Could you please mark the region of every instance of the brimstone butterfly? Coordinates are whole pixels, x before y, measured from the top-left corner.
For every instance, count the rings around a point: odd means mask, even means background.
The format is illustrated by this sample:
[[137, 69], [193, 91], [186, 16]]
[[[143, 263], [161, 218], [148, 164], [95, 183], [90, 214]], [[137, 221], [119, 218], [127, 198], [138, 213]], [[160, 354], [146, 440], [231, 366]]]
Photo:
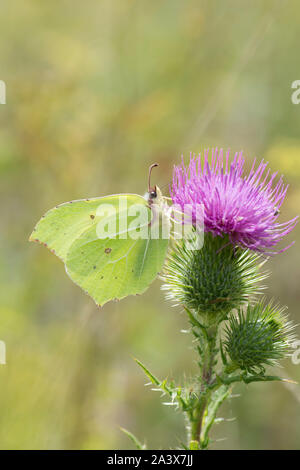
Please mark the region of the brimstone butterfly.
[[129, 295], [140, 294], [146, 290], [161, 270], [165, 260], [168, 246], [168, 236], [163, 236], [162, 227], [168, 227], [169, 220], [164, 209], [166, 203], [158, 187], [150, 188], [151, 169], [158, 164], [152, 164], [149, 171], [148, 191], [144, 197], [134, 194], [124, 194], [72, 201], [57, 206], [49, 211], [43, 216], [34, 229], [29, 239], [43, 244], [64, 262], [67, 273], [71, 279], [93, 298], [97, 305], [102, 305], [113, 299], [121, 299]]

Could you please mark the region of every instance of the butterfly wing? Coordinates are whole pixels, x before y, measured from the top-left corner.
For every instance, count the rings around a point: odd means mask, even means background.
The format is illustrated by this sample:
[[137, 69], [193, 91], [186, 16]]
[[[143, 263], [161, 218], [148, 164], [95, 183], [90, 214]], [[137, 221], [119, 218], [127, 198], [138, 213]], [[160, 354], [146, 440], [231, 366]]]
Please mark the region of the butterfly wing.
[[132, 204], [143, 203], [143, 197], [133, 194], [126, 195], [115, 195], [89, 199], [72, 201], [61, 204], [50, 210], [43, 216], [34, 229], [28, 240], [43, 244], [65, 262], [68, 251], [73, 242], [85, 231], [99, 222], [106, 214], [101, 215], [99, 208], [107, 204], [114, 206], [118, 210], [120, 197], [125, 197], [129, 205]]
[[92, 228], [72, 245], [67, 256], [66, 267], [67, 272], [73, 281], [81, 287], [94, 299], [97, 304], [102, 305], [112, 299], [121, 299], [129, 295], [140, 294], [144, 292], [156, 277], [161, 269], [166, 256], [167, 240], [137, 239], [110, 239], [106, 240], [96, 239]]
[[[112, 299], [120, 299], [128, 295], [140, 294], [146, 290], [161, 269], [165, 259], [169, 240], [160, 238], [154, 239], [150, 237], [150, 224], [145, 227], [148, 232], [147, 238], [131, 238], [130, 220], [126, 220], [127, 227], [124, 231], [118, 222], [113, 238], [99, 238], [97, 228], [101, 222], [109, 223], [116, 212], [119, 221], [128, 217], [131, 206], [141, 206], [148, 214], [148, 220], [151, 220], [152, 215], [145, 199], [138, 195], [130, 194], [127, 195], [116, 195], [93, 199], [76, 201], [63, 204], [49, 211], [39, 222], [31, 235], [30, 239], [44, 244], [64, 261], [67, 272], [71, 279], [89, 294], [97, 304], [102, 305]], [[108, 205], [112, 210], [112, 217], [107, 212]]]

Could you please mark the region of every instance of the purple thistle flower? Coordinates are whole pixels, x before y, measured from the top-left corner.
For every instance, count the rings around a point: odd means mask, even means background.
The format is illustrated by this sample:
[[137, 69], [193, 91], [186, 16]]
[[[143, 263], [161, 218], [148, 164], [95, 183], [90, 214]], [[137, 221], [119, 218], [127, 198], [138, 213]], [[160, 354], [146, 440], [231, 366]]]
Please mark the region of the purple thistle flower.
[[[270, 169], [266, 170], [268, 163], [262, 161], [255, 170], [255, 159], [248, 176], [243, 175], [245, 161], [240, 151], [236, 153], [232, 162], [229, 161], [230, 150], [226, 152], [225, 163], [223, 156], [223, 150], [212, 149], [211, 164], [208, 160], [209, 149], [204, 151], [204, 159], [202, 163], [201, 154], [197, 156], [191, 154], [189, 164], [186, 168], [182, 160], [182, 165], [175, 166], [170, 191], [173, 203], [178, 205], [183, 209], [185, 205], [191, 205], [193, 221], [196, 217], [198, 204], [204, 204], [204, 223], [205, 231], [221, 237], [227, 234], [231, 243], [256, 251], [271, 254], [270, 249], [283, 239], [296, 225], [298, 216], [284, 223], [278, 223], [279, 210], [284, 200], [288, 186], [284, 185], [282, 177], [273, 185], [277, 172], [270, 174]], [[288, 247], [274, 253], [285, 251]]]

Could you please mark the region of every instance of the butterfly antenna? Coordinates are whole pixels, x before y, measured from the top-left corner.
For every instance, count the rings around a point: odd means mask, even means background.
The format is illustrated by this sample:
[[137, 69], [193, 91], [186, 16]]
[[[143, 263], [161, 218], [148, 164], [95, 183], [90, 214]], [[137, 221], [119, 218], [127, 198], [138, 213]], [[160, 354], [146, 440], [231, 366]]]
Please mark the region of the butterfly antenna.
[[152, 163], [154, 164], [150, 165], [149, 169], [148, 180], [148, 189], [149, 193], [151, 191], [151, 187], [150, 185], [151, 181], [151, 177], [152, 169], [155, 167], [159, 166], [158, 163]]

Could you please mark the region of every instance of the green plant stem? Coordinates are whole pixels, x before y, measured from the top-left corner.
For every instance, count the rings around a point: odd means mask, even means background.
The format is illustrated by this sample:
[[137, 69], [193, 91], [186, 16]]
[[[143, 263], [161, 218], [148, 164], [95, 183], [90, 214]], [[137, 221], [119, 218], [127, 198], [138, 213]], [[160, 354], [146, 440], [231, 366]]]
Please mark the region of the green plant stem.
[[202, 363], [200, 381], [200, 387], [196, 403], [190, 417], [190, 448], [195, 448], [195, 444], [198, 449], [202, 449], [206, 447], [206, 443], [202, 442], [201, 435], [204, 418], [208, 407], [211, 394], [210, 386], [213, 375], [213, 369], [215, 361], [215, 356], [216, 352], [215, 347], [218, 328], [216, 325], [207, 329], [207, 334], [202, 335]]

